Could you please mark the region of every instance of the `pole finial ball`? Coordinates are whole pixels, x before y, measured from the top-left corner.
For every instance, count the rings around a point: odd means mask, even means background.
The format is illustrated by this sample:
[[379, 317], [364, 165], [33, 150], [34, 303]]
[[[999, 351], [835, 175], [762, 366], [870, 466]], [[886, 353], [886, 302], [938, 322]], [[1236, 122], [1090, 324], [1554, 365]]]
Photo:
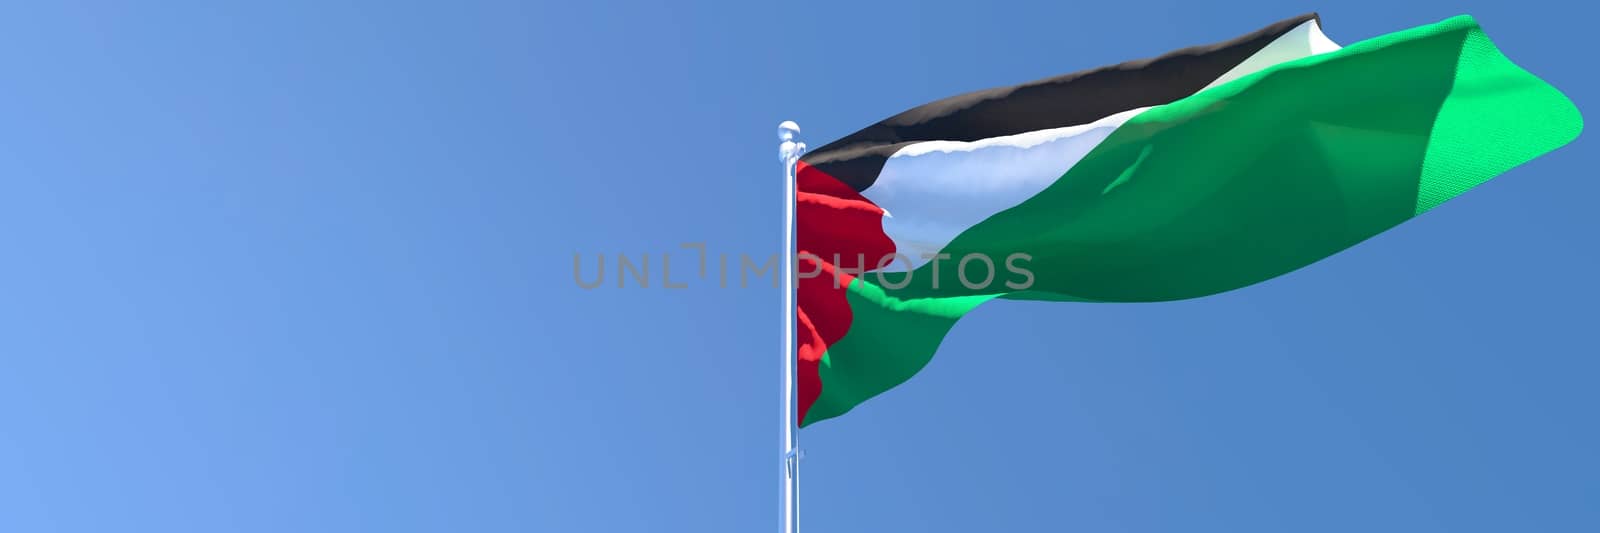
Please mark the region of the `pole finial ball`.
[[783, 121], [778, 128], [778, 136], [780, 141], [793, 141], [798, 136], [800, 129], [798, 125], [792, 121]]

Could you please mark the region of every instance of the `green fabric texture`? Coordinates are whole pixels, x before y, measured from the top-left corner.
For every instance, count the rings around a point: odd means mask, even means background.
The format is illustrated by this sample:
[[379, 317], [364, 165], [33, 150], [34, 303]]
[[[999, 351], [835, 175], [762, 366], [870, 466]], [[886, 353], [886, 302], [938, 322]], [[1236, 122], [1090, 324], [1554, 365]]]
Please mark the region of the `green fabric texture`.
[[[1577, 110], [1558, 90], [1511, 63], [1480, 30], [1467, 33], [1463, 44], [1455, 87], [1442, 106], [1432, 131], [1432, 141], [1425, 156], [1416, 212], [1420, 214], [1514, 167], [1575, 139], [1583, 127], [1582, 119]], [[1523, 105], [1507, 105], [1508, 100]]]
[[[1470, 17], [1462, 16], [1360, 42], [1340, 50], [1284, 63], [1138, 115], [1109, 136], [1060, 179], [1039, 194], [968, 229], [943, 250], [951, 256], [935, 278], [932, 266], [884, 278], [899, 290], [878, 286], [872, 273], [851, 284], [848, 297], [854, 316], [846, 336], [830, 346], [819, 371], [823, 390], [801, 425], [841, 415], [861, 402], [907, 380], [927, 364], [944, 336], [963, 313], [992, 298], [1103, 302], [1155, 302], [1200, 297], [1255, 284], [1311, 264], [1395, 226], [1507, 170], [1572, 141], [1583, 128], [1578, 110], [1559, 91], [1513, 64], [1499, 52]], [[969, 254], [985, 254], [997, 264], [1015, 252], [1030, 254], [1034, 283], [1024, 291], [1006, 287], [1003, 267], [990, 285], [972, 289], [960, 282], [954, 262]], [[968, 278], [984, 277], [981, 265]]]

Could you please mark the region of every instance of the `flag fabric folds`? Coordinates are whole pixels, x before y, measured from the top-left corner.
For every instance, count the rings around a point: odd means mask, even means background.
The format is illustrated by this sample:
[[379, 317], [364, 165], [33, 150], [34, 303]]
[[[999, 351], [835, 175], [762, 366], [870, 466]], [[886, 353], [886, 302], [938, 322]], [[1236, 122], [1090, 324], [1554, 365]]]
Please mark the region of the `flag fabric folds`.
[[928, 363], [948, 330], [964, 314], [993, 299], [1093, 302], [1151, 302], [1201, 297], [1258, 283], [1318, 261], [1412, 218], [1507, 170], [1572, 141], [1583, 127], [1578, 110], [1559, 91], [1511, 63], [1466, 15], [1340, 47], [1324, 36], [1315, 14], [1285, 20], [1231, 41], [1013, 86], [970, 93], [914, 107], [803, 156], [797, 167], [798, 329], [799, 416], [801, 426], [834, 417], [907, 380]]

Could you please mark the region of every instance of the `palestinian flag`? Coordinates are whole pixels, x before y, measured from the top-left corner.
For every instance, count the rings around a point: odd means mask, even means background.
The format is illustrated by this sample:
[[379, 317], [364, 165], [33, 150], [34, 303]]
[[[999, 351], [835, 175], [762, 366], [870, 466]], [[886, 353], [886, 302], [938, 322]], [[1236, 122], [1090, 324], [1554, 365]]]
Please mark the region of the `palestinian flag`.
[[1560, 92], [1506, 59], [1470, 17], [1462, 16], [1341, 47], [1322, 35], [1316, 14], [1283, 21], [1233, 40], [1142, 60], [948, 98], [900, 113], [805, 155], [797, 167], [799, 394], [801, 426], [834, 417], [910, 378], [927, 363], [956, 319], [995, 298], [1092, 302], [1153, 302], [1199, 297], [1255, 284], [1313, 263], [1412, 218], [1507, 170], [1572, 141], [1583, 127], [1578, 110]]

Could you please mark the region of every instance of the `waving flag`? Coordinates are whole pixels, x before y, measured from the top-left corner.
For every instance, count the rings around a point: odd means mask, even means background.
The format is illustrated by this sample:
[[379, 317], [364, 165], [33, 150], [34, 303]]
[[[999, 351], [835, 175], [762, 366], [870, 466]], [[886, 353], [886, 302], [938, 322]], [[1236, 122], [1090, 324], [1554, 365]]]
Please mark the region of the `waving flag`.
[[907, 380], [927, 363], [956, 319], [995, 298], [1092, 302], [1151, 302], [1199, 297], [1251, 285], [1300, 268], [1365, 240], [1577, 137], [1583, 120], [1568, 98], [1505, 58], [1470, 17], [1462, 16], [1341, 47], [1323, 36], [1316, 14], [1289, 19], [1231, 41], [1018, 85], [951, 97], [903, 112], [809, 153], [797, 165], [797, 237], [800, 256], [798, 382], [801, 426], [836, 416]]

